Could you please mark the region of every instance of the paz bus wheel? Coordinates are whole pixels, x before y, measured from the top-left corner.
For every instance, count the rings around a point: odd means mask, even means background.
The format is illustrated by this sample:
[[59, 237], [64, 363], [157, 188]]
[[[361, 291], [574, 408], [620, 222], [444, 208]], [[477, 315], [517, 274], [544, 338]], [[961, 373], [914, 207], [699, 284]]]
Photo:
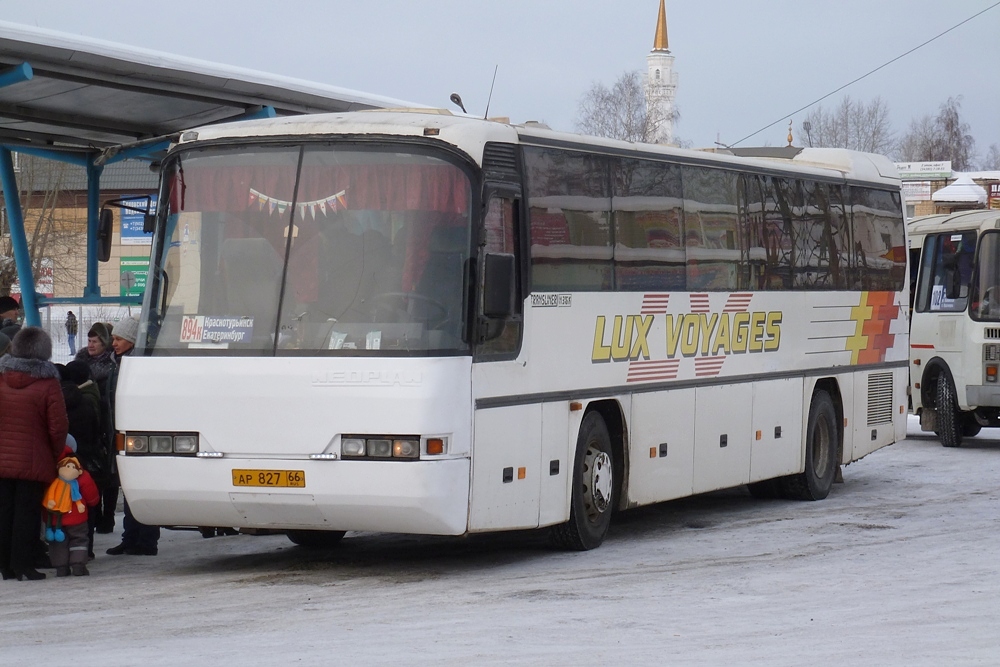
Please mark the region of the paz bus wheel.
[[962, 444], [963, 432], [962, 417], [957, 406], [957, 398], [951, 379], [943, 372], [938, 378], [936, 389], [936, 403], [938, 434], [943, 447], [958, 447]]
[[835, 408], [832, 400], [827, 392], [821, 390], [814, 393], [810, 407], [806, 432], [805, 469], [803, 473], [786, 477], [781, 480], [785, 496], [792, 499], [811, 500], [820, 500], [827, 497], [834, 481], [838, 467], [837, 458], [840, 441], [840, 434]]
[[557, 547], [581, 551], [597, 548], [603, 541], [609, 528], [612, 512], [619, 496], [618, 481], [620, 477], [614, 467], [614, 458], [609, 434], [603, 418], [598, 412], [591, 412], [584, 417], [580, 428], [573, 472], [569, 522], [551, 528], [551, 539]]
[[306, 530], [290, 530], [285, 533], [290, 541], [297, 545], [309, 548], [325, 548], [334, 546], [340, 542], [345, 535], [346, 531], [328, 531]]

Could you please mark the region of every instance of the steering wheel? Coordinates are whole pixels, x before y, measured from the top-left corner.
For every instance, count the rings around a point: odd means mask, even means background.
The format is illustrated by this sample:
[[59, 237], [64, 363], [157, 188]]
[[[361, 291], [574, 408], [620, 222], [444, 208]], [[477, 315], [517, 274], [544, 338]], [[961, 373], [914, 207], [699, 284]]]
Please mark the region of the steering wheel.
[[[425, 295], [414, 292], [384, 292], [371, 297], [370, 301], [373, 309], [373, 318], [380, 307], [389, 307], [398, 315], [405, 314], [406, 318], [423, 322], [428, 329], [436, 329], [448, 319], [448, 308], [439, 301]], [[427, 312], [420, 314], [415, 313], [407, 308], [407, 303], [420, 303], [429, 307]]]

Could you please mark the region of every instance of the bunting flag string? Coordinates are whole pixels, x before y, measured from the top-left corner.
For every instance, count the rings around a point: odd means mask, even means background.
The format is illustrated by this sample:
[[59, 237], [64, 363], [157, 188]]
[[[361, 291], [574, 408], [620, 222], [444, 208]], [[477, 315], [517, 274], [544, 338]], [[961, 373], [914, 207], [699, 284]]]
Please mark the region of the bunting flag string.
[[[347, 208], [346, 188], [335, 194], [315, 200], [297, 203], [299, 216], [300, 219], [304, 218], [307, 210], [315, 220], [317, 207], [324, 216]], [[260, 212], [267, 206], [269, 215], [273, 214], [276, 208], [281, 216], [291, 206], [292, 202], [268, 196], [250, 187], [249, 192], [248, 208], [256, 203]]]

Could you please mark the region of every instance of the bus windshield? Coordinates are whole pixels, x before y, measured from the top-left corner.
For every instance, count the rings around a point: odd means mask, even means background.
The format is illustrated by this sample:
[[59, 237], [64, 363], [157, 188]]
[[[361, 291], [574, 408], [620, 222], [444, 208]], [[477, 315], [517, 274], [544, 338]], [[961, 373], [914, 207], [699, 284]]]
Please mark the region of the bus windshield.
[[972, 315], [974, 319], [993, 321], [1000, 321], [1000, 232], [991, 231], [982, 235], [979, 246], [977, 264], [977, 275], [974, 285], [972, 308]]
[[240, 356], [464, 354], [469, 348], [465, 332], [470, 246], [471, 185], [468, 174], [453, 161], [413, 148], [307, 144], [300, 146], [205, 147], [179, 153], [164, 164], [161, 200], [167, 203], [158, 220], [143, 318], [148, 319], [148, 333], [136, 348], [142, 354]]

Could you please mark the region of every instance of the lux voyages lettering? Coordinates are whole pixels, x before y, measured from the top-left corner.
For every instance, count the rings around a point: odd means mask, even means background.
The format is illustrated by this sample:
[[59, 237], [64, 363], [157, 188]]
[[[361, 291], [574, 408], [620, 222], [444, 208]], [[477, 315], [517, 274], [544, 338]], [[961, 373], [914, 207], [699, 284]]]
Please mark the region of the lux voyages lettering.
[[642, 316], [630, 315], [624, 317], [619, 315], [614, 317], [612, 334], [610, 344], [605, 344], [605, 316], [598, 316], [595, 332], [592, 362], [602, 362], [644, 359], [648, 360], [650, 356], [647, 336], [654, 319], [653, 315]]
[[[745, 311], [732, 313], [692, 313], [664, 316], [666, 358], [705, 356], [771, 352], [779, 349], [783, 314], [779, 311]], [[650, 360], [650, 335], [655, 315], [617, 315], [609, 322], [605, 316], [597, 316], [592, 351], [592, 363], [598, 363], [644, 360]]]
[[692, 357], [699, 354], [715, 356], [722, 352], [726, 354], [767, 352], [778, 350], [780, 343], [780, 328], [782, 313], [778, 311], [766, 312], [757, 311], [730, 313], [692, 313], [681, 316], [666, 315], [666, 329], [667, 357], [674, 358], [679, 347], [682, 357]]

